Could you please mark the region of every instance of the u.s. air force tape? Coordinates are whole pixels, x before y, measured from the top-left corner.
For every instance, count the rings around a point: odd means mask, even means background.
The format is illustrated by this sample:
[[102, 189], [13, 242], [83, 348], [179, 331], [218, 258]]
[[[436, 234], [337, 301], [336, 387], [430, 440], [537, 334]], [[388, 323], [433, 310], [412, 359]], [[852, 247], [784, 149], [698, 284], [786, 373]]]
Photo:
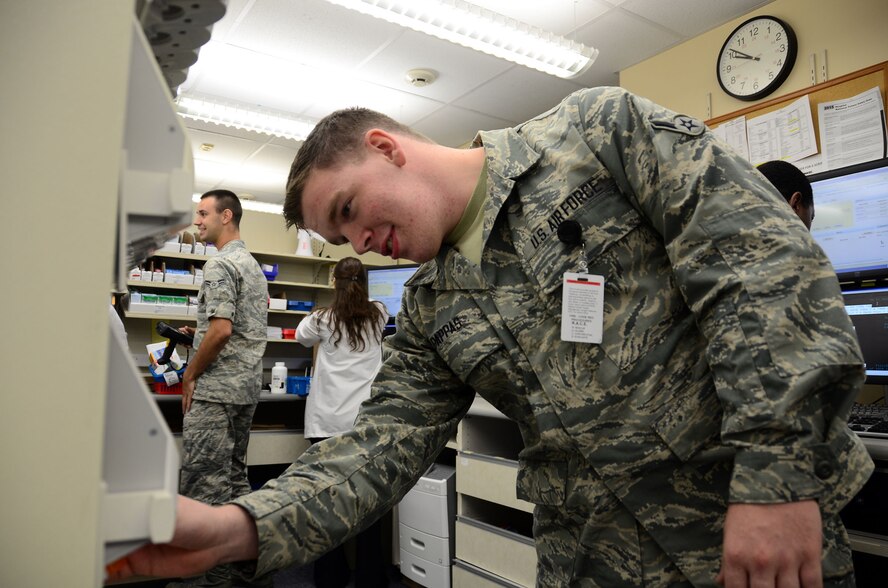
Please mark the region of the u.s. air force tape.
[[692, 136], [697, 136], [703, 133], [705, 126], [701, 121], [692, 117], [684, 115], [677, 115], [670, 119], [659, 118], [651, 119], [651, 124], [655, 129], [675, 132]]

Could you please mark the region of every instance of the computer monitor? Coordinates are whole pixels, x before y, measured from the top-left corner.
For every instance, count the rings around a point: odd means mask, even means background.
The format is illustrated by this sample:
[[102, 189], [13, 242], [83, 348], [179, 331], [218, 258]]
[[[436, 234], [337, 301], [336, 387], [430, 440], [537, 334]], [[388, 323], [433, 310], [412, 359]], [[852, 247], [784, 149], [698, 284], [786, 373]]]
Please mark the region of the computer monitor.
[[871, 289], [849, 290], [843, 292], [845, 307], [853, 323], [863, 354], [866, 367], [867, 384], [888, 384], [888, 288], [869, 288]]
[[813, 188], [815, 216], [811, 229], [812, 236], [825, 251], [835, 269], [840, 281], [859, 281], [868, 279], [888, 277], [888, 157], [868, 162], [808, 176]]
[[412, 265], [410, 266], [399, 266], [382, 268], [368, 269], [368, 286], [370, 298], [381, 302], [386, 306], [389, 316], [389, 326], [393, 326], [395, 318], [400, 309], [402, 296], [405, 282], [414, 274], [418, 266]]

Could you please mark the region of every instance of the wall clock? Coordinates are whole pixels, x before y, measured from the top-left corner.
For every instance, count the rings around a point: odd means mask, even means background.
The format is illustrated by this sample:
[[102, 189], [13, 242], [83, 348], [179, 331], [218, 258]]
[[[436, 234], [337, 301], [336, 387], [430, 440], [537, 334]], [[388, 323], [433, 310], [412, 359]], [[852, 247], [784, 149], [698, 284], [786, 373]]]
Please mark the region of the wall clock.
[[724, 43], [718, 54], [717, 67], [717, 78], [720, 86], [727, 94], [741, 100], [750, 101], [757, 100], [774, 92], [786, 79], [793, 67], [797, 53], [797, 38], [791, 27], [780, 19], [770, 16], [757, 16], [746, 21], [733, 30]]

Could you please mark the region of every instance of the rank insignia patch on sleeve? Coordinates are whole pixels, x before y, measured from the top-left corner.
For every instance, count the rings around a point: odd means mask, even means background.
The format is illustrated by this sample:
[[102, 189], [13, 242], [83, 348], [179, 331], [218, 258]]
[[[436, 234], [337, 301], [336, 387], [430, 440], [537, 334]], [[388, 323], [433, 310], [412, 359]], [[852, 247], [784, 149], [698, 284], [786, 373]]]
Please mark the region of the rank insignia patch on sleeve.
[[651, 124], [655, 129], [675, 132], [685, 134], [691, 136], [697, 136], [703, 133], [705, 126], [701, 121], [692, 117], [684, 115], [677, 115], [671, 119], [652, 119]]

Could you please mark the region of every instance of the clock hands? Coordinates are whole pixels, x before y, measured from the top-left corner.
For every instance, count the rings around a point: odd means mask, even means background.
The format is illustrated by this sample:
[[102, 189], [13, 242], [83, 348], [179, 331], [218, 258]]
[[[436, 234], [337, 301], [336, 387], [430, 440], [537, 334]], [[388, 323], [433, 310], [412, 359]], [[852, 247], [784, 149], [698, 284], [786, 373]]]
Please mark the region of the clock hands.
[[759, 57], [755, 57], [745, 53], [739, 51], [734, 49], [728, 49], [728, 51], [732, 53], [732, 57], [736, 58], [752, 60], [759, 61], [760, 59]]

